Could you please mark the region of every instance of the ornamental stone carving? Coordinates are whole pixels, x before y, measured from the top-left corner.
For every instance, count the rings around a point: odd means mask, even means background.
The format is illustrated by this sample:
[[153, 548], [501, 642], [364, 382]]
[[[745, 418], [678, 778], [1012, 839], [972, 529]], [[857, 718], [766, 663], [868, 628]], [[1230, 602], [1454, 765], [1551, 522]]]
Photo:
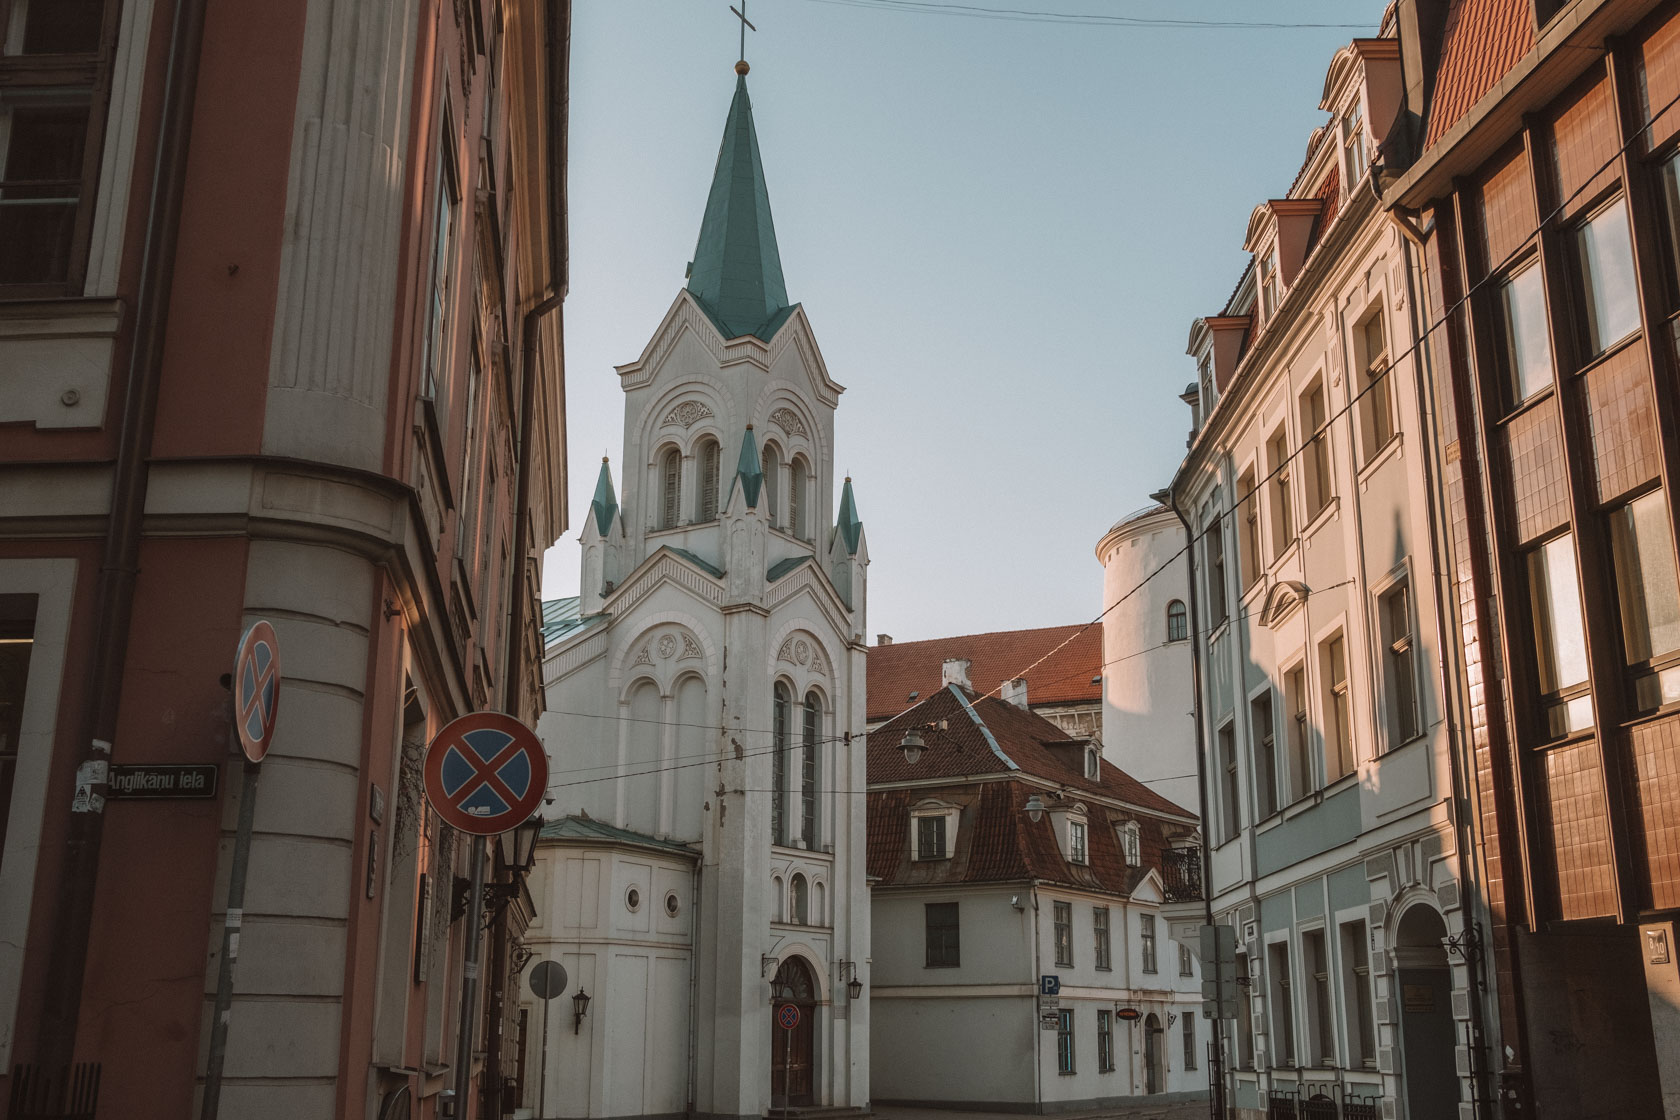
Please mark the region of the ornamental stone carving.
[[791, 435], [808, 436], [807, 428], [799, 415], [789, 408], [783, 407], [773, 411], [770, 416], [770, 420], [785, 432]]
[[711, 409], [699, 401], [687, 400], [676, 405], [663, 421], [663, 425], [679, 425], [684, 428], [689, 428], [699, 421], [714, 415]]
[[665, 634], [658, 641], [657, 647], [659, 655], [662, 659], [669, 659], [677, 652], [677, 638], [671, 634]]
[[682, 635], [683, 648], [680, 660], [703, 658], [704, 654], [701, 648], [691, 635], [686, 633]]
[[647, 665], [651, 666], [653, 664], [649, 647], [645, 644], [641, 649], [632, 663], [632, 665]]

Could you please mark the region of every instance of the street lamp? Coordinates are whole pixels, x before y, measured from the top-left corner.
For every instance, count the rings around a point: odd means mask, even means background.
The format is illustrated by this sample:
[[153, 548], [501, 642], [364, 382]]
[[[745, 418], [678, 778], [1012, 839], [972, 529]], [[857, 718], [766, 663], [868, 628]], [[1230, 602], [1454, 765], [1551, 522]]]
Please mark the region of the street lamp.
[[571, 998], [574, 1005], [574, 1034], [580, 1033], [581, 1022], [586, 1014], [591, 998], [580, 985], [579, 991]]
[[1025, 804], [1024, 810], [1030, 821], [1035, 824], [1041, 820], [1047, 808], [1039, 794], [1032, 793]]
[[510, 862], [511, 869], [517, 874], [528, 874], [535, 862], [536, 846], [545, 822], [539, 814], [512, 829], [513, 856]]
[[919, 762], [925, 750], [925, 744], [919, 728], [913, 726], [907, 730], [900, 744], [899, 748], [904, 755], [906, 762], [912, 766]]

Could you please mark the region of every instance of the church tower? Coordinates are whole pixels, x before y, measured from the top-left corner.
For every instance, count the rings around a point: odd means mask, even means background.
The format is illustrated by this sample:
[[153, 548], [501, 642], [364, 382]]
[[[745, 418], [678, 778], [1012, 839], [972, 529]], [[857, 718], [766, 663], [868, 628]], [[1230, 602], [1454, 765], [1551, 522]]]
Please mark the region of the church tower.
[[[835, 478], [834, 415], [843, 388], [830, 377], [803, 308], [788, 298], [742, 61], [687, 281], [637, 360], [617, 368], [624, 394], [623, 452], [617, 488], [606, 460], [582, 532], [582, 583], [575, 611], [548, 633], [542, 731], [552, 759], [550, 822], [535, 878], [546, 897], [527, 944], [559, 960], [595, 1000], [577, 1036], [601, 1064], [557, 1064], [556, 1073], [592, 1069], [587, 1115], [607, 1117], [677, 1112], [756, 1118], [772, 1107], [862, 1108], [868, 1101], [868, 999], [851, 995], [851, 980], [867, 982], [869, 918], [865, 868], [865, 610], [868, 549], [849, 481]], [[773, 1002], [794, 1004], [799, 1022], [791, 1032], [773, 1021]], [[629, 1040], [637, 1040], [640, 1071], [631, 1070]]]

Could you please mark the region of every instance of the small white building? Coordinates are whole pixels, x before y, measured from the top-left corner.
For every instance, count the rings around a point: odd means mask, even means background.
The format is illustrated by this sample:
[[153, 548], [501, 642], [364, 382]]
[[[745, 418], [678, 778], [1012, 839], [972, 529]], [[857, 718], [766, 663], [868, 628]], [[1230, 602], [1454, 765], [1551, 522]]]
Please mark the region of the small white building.
[[[1011, 702], [976, 694], [959, 678], [869, 735], [869, 851], [873, 920], [871, 1089], [876, 1102], [1035, 1112], [1104, 1107], [1130, 1101], [1206, 1097], [1207, 1024], [1200, 1018], [1200, 967], [1191, 943], [1174, 941], [1165, 904], [1196, 890], [1196, 817], [1110, 765], [1090, 738], [1074, 739], [1029, 708], [1020, 690]], [[899, 746], [913, 728], [926, 744], [919, 758]], [[1040, 996], [1043, 977], [1055, 977], [1059, 995]]]

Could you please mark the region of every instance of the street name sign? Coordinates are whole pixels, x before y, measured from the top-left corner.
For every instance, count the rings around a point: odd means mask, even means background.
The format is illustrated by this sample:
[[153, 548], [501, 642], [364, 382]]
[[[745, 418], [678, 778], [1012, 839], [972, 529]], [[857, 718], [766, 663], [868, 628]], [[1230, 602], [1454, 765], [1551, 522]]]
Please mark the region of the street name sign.
[[547, 780], [547, 760], [540, 741], [530, 729], [513, 717], [500, 712], [480, 712], [461, 716], [444, 727], [431, 742], [425, 761], [424, 782], [429, 802], [447, 824], [473, 836], [493, 836], [509, 830], [529, 819], [545, 795]]
[[213, 799], [217, 795], [219, 767], [213, 764], [129, 764], [110, 766], [108, 796], [130, 800], [195, 799]]
[[267, 620], [257, 620], [245, 631], [238, 646], [232, 680], [235, 699], [235, 726], [244, 753], [252, 763], [261, 763], [268, 750], [276, 722], [281, 677], [278, 639], [273, 628]]

